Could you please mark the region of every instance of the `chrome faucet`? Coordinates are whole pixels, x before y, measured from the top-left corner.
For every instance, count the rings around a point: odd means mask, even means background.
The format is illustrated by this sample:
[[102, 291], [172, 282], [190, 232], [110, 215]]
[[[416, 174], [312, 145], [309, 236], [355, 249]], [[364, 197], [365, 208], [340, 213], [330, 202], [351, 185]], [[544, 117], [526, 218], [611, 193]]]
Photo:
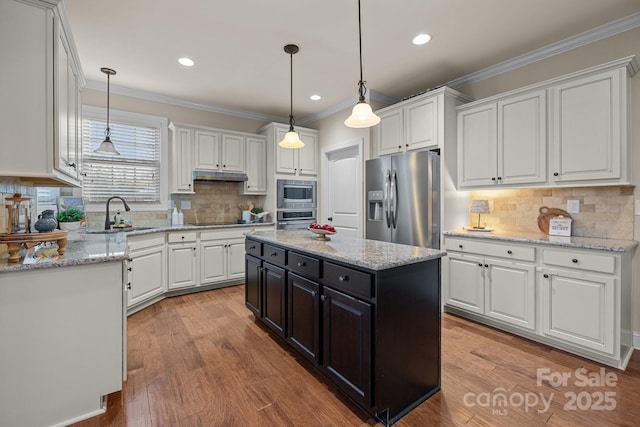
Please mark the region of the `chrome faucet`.
[[122, 201], [127, 212], [131, 210], [127, 203], [126, 202], [122, 197], [117, 196], [113, 196], [108, 199], [106, 203], [106, 211], [105, 226], [105, 230], [110, 230], [111, 228], [112, 222], [110, 218], [109, 207], [110, 201], [113, 199], [118, 199]]

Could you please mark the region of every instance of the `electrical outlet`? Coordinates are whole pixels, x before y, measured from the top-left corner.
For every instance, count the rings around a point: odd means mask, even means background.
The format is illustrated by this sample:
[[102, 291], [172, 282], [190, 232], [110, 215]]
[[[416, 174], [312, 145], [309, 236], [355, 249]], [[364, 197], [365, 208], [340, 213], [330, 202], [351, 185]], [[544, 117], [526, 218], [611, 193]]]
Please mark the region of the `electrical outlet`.
[[191, 201], [186, 200], [182, 200], [184, 201], [181, 201], [181, 210], [186, 210], [191, 209]]
[[578, 200], [567, 200], [567, 209], [568, 213], [579, 213], [580, 211], [580, 201]]

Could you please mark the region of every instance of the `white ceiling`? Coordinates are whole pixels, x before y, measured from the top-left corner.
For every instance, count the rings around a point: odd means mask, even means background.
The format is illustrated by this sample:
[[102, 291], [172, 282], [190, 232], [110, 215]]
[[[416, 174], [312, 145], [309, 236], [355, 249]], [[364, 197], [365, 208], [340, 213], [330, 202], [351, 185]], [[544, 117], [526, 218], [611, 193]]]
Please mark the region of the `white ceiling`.
[[[106, 76], [99, 71], [100, 67], [110, 67], [118, 72], [111, 79], [112, 89], [126, 88], [153, 93], [199, 104], [287, 119], [289, 113], [290, 81], [290, 59], [282, 48], [289, 43], [297, 44], [301, 51], [293, 56], [294, 114], [298, 120], [315, 115], [356, 96], [359, 77], [357, 0], [64, 0], [85, 76], [91, 88], [106, 83]], [[362, 0], [363, 66], [368, 89], [398, 99], [417, 93], [630, 15], [640, 11], [640, 0]], [[432, 41], [423, 46], [412, 46], [411, 39], [420, 31], [432, 35]], [[186, 68], [176, 63], [179, 56], [189, 56], [196, 61], [196, 67]], [[309, 96], [315, 93], [322, 95], [321, 101], [310, 101]]]

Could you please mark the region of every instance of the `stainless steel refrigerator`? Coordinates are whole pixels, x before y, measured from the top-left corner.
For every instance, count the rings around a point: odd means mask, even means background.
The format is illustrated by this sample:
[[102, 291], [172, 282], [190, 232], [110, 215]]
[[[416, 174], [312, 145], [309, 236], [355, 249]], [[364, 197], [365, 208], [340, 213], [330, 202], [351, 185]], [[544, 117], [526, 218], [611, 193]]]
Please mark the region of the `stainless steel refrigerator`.
[[367, 203], [366, 238], [391, 242], [439, 249], [440, 219], [440, 190], [439, 155], [432, 151], [417, 151], [373, 159], [366, 162], [366, 189]]

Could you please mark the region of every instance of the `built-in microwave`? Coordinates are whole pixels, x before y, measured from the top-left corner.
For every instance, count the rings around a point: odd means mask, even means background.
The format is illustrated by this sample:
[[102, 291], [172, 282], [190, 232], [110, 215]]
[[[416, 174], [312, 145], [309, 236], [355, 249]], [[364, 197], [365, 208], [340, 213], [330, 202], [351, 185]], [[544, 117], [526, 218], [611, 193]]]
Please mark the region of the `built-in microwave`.
[[316, 208], [317, 206], [316, 197], [316, 181], [289, 180], [279, 179], [277, 181], [277, 205], [278, 209], [299, 209]]

